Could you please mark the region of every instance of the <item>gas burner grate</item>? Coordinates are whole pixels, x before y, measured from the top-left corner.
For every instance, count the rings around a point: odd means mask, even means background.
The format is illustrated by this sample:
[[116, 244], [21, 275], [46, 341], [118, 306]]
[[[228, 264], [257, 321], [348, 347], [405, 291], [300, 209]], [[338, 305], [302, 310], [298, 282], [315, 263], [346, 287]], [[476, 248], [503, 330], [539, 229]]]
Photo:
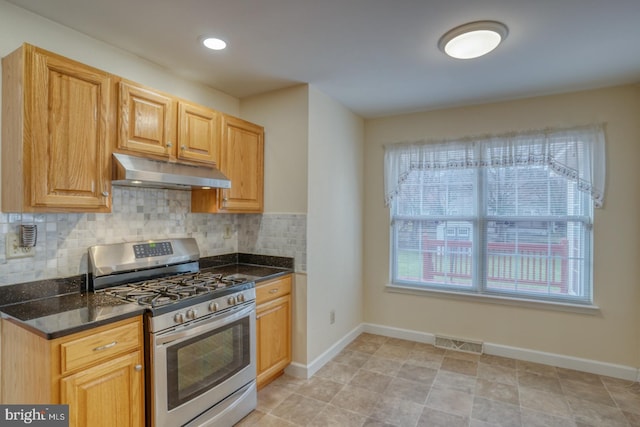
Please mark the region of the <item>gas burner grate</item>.
[[138, 299], [138, 303], [142, 305], [149, 305], [152, 307], [157, 307], [169, 304], [182, 299], [180, 295], [168, 292], [163, 292], [153, 295], [145, 296]]
[[177, 301], [195, 296], [212, 292], [220, 288], [229, 287], [247, 282], [246, 278], [234, 277], [225, 277], [221, 274], [208, 272], [196, 272], [144, 281], [121, 285], [105, 289], [105, 293], [128, 301], [136, 302], [141, 305], [156, 307], [169, 304]]

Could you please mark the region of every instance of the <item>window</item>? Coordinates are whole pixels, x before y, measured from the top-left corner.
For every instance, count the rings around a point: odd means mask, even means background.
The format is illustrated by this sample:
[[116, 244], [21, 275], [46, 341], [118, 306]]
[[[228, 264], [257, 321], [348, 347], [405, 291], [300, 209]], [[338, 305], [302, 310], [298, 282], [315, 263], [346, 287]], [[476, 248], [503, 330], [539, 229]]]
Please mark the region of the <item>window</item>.
[[385, 179], [387, 202], [391, 210], [391, 285], [415, 288], [584, 304], [592, 304], [592, 243], [593, 207], [602, 205], [604, 182], [604, 134], [601, 126], [560, 131], [501, 136], [457, 142], [394, 144], [385, 147]]

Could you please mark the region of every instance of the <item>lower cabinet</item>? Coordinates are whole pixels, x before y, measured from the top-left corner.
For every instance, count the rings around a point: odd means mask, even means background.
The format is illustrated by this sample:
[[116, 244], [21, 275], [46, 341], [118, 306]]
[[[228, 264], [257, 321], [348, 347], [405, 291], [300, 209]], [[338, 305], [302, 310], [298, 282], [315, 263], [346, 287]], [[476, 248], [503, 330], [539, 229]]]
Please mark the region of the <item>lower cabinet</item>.
[[138, 316], [56, 339], [48, 340], [25, 329], [6, 319], [2, 321], [2, 342], [12, 344], [2, 346], [2, 404], [69, 404], [69, 427], [102, 426], [144, 427], [144, 380], [142, 318]]
[[256, 300], [257, 306], [256, 310], [257, 354], [257, 385], [259, 390], [282, 374], [291, 361], [291, 274], [284, 277], [257, 284], [256, 289]]
[[61, 402], [69, 404], [69, 410], [70, 426], [143, 426], [143, 395], [144, 391], [139, 380], [142, 367], [142, 354], [140, 350], [86, 369], [70, 376], [61, 379]]

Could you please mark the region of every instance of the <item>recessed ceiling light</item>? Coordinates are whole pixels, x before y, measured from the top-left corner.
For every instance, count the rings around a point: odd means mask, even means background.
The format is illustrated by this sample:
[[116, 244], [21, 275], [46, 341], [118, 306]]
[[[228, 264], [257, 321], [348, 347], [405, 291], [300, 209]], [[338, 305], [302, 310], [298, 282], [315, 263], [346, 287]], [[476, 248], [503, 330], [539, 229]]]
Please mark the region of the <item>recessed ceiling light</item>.
[[480, 57], [494, 50], [508, 35], [508, 29], [504, 24], [494, 21], [477, 21], [462, 25], [451, 30], [441, 37], [438, 43], [439, 49], [451, 57], [459, 59], [468, 59]]
[[226, 42], [218, 38], [204, 38], [202, 41], [203, 45], [208, 48], [214, 50], [222, 50], [226, 48]]

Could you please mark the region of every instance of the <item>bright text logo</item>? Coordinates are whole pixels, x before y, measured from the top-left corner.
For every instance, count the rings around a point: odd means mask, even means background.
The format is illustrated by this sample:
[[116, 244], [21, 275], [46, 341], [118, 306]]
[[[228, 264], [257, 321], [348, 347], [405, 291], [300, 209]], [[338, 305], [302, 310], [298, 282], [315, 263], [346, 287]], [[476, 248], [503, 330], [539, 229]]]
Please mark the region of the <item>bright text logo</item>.
[[41, 427], [69, 427], [68, 416], [69, 410], [68, 405], [0, 405], [0, 427], [18, 426], [31, 425]]

